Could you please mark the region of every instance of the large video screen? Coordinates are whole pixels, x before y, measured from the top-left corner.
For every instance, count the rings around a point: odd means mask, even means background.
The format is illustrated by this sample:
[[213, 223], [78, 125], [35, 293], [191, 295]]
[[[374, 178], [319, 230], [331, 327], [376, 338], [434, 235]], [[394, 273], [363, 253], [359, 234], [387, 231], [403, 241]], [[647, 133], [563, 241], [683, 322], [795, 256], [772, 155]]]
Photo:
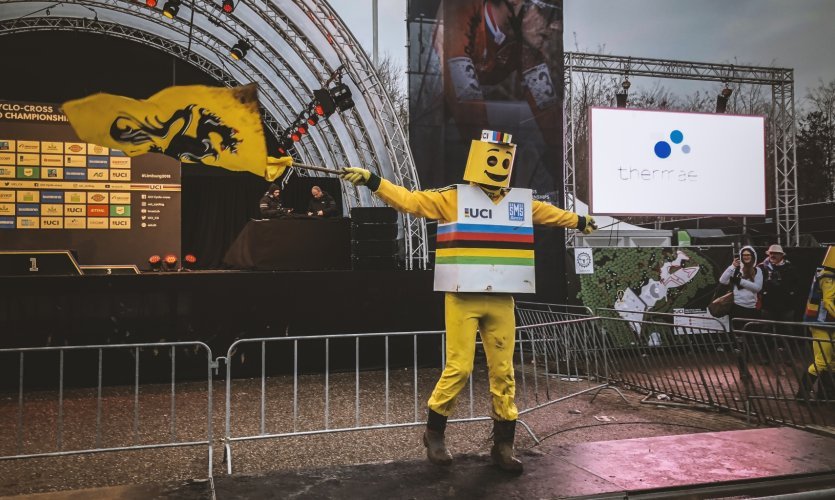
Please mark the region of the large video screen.
[[591, 108], [590, 113], [590, 212], [601, 215], [645, 215], [764, 216], [766, 208], [765, 191], [765, 117], [600, 108]]
[[80, 264], [97, 265], [133, 264], [145, 269], [150, 255], [180, 254], [181, 200], [180, 162], [163, 155], [150, 154], [132, 158], [119, 151], [80, 141], [56, 104], [0, 101], [0, 250], [75, 250]]

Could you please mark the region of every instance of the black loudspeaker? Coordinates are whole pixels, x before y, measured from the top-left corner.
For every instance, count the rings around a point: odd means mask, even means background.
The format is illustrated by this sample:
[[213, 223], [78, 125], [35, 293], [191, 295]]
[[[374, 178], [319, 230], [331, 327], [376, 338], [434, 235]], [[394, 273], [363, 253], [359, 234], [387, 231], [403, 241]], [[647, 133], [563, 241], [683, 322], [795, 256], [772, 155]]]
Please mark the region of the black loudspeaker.
[[386, 207], [356, 207], [351, 210], [351, 226], [352, 270], [390, 270], [397, 269], [398, 261], [397, 257], [398, 249], [396, 240], [398, 231], [397, 220], [397, 212], [393, 209]]
[[70, 250], [35, 250], [29, 251], [22, 250], [18, 251], [0, 251], [0, 276], [78, 276], [83, 274]]
[[84, 275], [137, 275], [141, 273], [136, 265], [84, 265], [80, 267]]

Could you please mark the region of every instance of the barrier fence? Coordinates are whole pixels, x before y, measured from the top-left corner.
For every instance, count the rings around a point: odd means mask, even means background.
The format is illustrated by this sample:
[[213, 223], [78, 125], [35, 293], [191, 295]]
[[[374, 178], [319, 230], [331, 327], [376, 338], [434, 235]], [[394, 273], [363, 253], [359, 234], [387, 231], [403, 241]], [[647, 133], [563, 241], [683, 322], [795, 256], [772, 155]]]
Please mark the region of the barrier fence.
[[[208, 455], [207, 477], [212, 478], [212, 352], [206, 344], [199, 342], [174, 342], [168, 343], [77, 346], [0, 349], [0, 362], [6, 371], [13, 369], [17, 376], [16, 390], [0, 404], [0, 421], [4, 430], [0, 439], [0, 460], [63, 456], [121, 451], [196, 446], [206, 446]], [[206, 411], [203, 419], [190, 417], [186, 426], [178, 422], [178, 410], [205, 399]], [[195, 389], [193, 380], [201, 373], [206, 379], [205, 389]], [[162, 382], [160, 373], [171, 374], [165, 384], [148, 385], [147, 381]], [[166, 406], [169, 414], [161, 414], [158, 408]], [[180, 384], [189, 386], [178, 394]], [[188, 378], [191, 382], [179, 382], [179, 377]], [[121, 385], [133, 380], [132, 386]]]
[[[199, 342], [12, 349], [0, 349], [0, 365], [17, 373], [15, 396], [0, 402], [0, 423], [7, 430], [0, 441], [0, 460], [172, 447], [207, 446], [208, 474], [212, 478], [212, 370], [225, 363], [224, 455], [227, 472], [232, 474], [233, 444], [245, 441], [425, 425], [425, 404], [445, 364], [444, 331], [422, 331], [250, 339], [236, 341], [223, 357], [213, 360], [210, 348]], [[517, 327], [514, 363], [520, 424], [538, 441], [524, 417], [530, 412], [580, 395], [610, 389], [626, 388], [647, 394], [643, 402], [691, 406], [734, 411], [762, 423], [802, 427], [835, 425], [834, 392], [831, 325], [816, 325], [830, 332], [829, 338], [810, 338], [806, 324], [763, 321], [734, 323], [734, 331], [726, 331], [723, 323], [696, 316], [657, 313], [623, 318], [622, 311], [605, 310], [593, 317], [587, 308], [522, 302], [517, 305]], [[451, 423], [489, 420], [491, 404], [484, 349], [479, 340], [473, 368]], [[205, 399], [206, 414], [184, 426], [177, 421], [183, 409]], [[805, 383], [803, 379], [816, 355], [827, 369], [813, 369]], [[178, 390], [182, 379], [205, 378], [206, 384], [190, 382], [188, 388]], [[51, 364], [54, 370], [32, 372], [31, 367]], [[160, 406], [170, 409], [167, 415], [156, 411]], [[146, 401], [156, 413], [143, 411]]]

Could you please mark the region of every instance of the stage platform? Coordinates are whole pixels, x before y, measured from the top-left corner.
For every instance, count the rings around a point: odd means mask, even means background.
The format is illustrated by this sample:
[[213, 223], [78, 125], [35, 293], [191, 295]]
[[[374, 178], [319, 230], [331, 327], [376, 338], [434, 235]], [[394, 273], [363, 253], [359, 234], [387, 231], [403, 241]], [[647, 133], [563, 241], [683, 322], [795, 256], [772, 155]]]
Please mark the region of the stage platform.
[[[522, 476], [508, 475], [489, 465], [489, 456], [457, 456], [454, 465], [448, 468], [436, 467], [424, 461], [383, 463], [324, 469], [273, 472], [256, 475], [218, 476], [214, 481], [217, 499], [279, 499], [284, 498], [345, 500], [375, 498], [398, 499], [423, 499], [590, 498], [599, 499], [616, 498], [691, 499], [733, 497], [751, 498], [798, 492], [813, 492], [807, 498], [831, 498], [835, 484], [835, 439], [790, 428], [767, 428], [761, 429], [691, 434], [587, 443], [549, 447], [547, 443], [523, 454], [526, 470]], [[184, 500], [211, 498], [208, 482], [139, 485], [26, 496], [34, 500], [179, 498]]]

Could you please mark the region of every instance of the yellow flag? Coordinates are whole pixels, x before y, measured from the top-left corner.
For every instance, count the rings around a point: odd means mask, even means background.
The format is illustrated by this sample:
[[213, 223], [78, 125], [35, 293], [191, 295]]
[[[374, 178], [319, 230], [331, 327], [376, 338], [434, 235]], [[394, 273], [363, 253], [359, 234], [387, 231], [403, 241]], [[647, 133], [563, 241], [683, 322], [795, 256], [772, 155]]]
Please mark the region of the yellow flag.
[[265, 177], [267, 181], [273, 181], [284, 173], [287, 168], [293, 166], [293, 161], [292, 157], [288, 156], [278, 158], [269, 156], [267, 158], [267, 165]]
[[62, 108], [80, 139], [87, 142], [121, 150], [131, 157], [150, 152], [164, 153], [185, 163], [200, 164], [238, 171], [246, 171], [268, 178], [269, 164], [258, 105], [256, 84], [230, 88], [199, 86], [180, 86], [167, 88], [145, 100], [138, 100], [122, 96], [101, 93], [62, 104]]

